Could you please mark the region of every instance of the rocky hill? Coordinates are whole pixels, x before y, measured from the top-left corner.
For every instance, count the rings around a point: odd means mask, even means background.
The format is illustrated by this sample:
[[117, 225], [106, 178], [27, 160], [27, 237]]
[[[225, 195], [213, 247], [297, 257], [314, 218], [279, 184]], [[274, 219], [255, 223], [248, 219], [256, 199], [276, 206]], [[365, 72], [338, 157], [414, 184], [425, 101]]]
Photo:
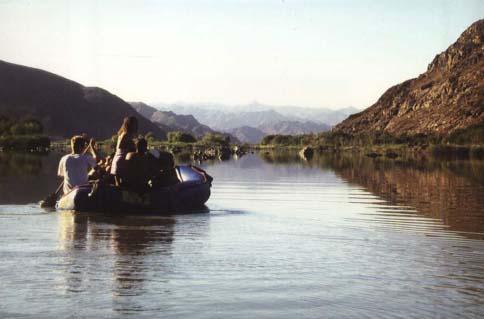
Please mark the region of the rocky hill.
[[155, 108], [142, 102], [129, 102], [132, 107], [140, 114], [147, 119], [150, 119], [153, 114], [159, 110]]
[[[136, 111], [126, 102], [105, 90], [95, 87], [85, 87], [80, 84], [57, 75], [41, 70], [0, 61], [0, 115], [4, 115], [10, 118], [34, 118], [41, 121], [48, 135], [66, 138], [76, 134], [85, 133], [99, 139], [107, 139], [117, 132], [125, 116], [137, 115]], [[156, 137], [165, 138], [165, 131], [139, 115], [140, 133], [152, 132]]]
[[476, 22], [463, 32], [456, 42], [445, 51], [437, 55], [429, 65], [426, 72], [417, 77], [392, 87], [385, 92], [374, 105], [359, 113], [352, 115], [334, 128], [334, 132], [342, 132], [350, 134], [376, 132], [384, 132], [394, 135], [400, 135], [404, 133], [411, 135], [420, 133], [444, 136], [458, 129], [465, 129], [472, 126], [484, 124], [484, 19]]

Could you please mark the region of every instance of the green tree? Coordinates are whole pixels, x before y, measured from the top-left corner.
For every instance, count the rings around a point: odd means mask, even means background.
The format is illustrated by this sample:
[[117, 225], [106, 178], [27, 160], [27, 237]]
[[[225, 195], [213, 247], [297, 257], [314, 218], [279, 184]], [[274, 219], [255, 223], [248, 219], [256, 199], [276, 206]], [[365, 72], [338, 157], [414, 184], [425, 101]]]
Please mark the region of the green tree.
[[16, 135], [14, 136], [23, 135], [38, 135], [43, 133], [43, 125], [39, 121], [34, 119], [30, 119], [22, 121], [14, 122], [5, 118], [0, 118], [0, 135]]
[[219, 133], [207, 133], [203, 136], [202, 141], [207, 144], [215, 144], [224, 146], [228, 146], [230, 143], [230, 136]]
[[172, 131], [174, 132], [169, 132], [167, 136], [168, 138], [168, 142], [171, 143], [181, 143], [179, 142], [186, 143], [194, 143], [197, 141], [195, 137], [192, 135], [191, 134], [179, 131]]
[[24, 130], [25, 134], [30, 135], [42, 134], [43, 132], [43, 126], [40, 121], [34, 119], [30, 119], [25, 121], [21, 124], [24, 126]]

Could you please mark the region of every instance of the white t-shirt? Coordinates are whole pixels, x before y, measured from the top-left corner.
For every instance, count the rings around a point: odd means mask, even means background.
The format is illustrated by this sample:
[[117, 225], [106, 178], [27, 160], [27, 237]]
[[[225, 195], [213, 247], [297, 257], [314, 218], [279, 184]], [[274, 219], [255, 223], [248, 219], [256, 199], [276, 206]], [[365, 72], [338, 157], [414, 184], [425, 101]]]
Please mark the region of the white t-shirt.
[[65, 194], [72, 190], [76, 186], [83, 185], [88, 183], [88, 171], [89, 167], [95, 167], [96, 163], [95, 159], [91, 156], [87, 154], [69, 154], [62, 157], [59, 163], [58, 172], [58, 176], [64, 177], [64, 181], [63, 190]]

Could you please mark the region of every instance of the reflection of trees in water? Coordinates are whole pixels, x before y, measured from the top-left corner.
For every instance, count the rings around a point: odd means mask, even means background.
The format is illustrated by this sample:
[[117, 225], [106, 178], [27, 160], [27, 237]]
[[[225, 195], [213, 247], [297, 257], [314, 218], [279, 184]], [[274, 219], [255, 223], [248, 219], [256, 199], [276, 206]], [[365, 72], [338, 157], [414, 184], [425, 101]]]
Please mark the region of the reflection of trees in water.
[[364, 186], [371, 192], [396, 205], [406, 205], [415, 207], [420, 213], [433, 218], [439, 218], [453, 230], [468, 232], [484, 232], [484, 185], [483, 180], [484, 172], [482, 162], [464, 161], [445, 162], [432, 160], [424, 161], [393, 161], [384, 159], [356, 158], [336, 158], [332, 163], [332, 167], [340, 177], [349, 182]]
[[440, 219], [454, 230], [466, 232], [484, 232], [484, 177], [484, 161], [463, 160], [445, 161], [424, 157], [420, 158], [390, 159], [384, 157], [373, 159], [358, 153], [325, 153], [317, 154], [309, 161], [300, 160], [295, 151], [271, 152], [260, 152], [260, 157], [265, 161], [272, 163], [293, 164], [332, 170], [345, 181], [363, 186], [369, 191], [394, 205], [403, 205], [415, 207], [421, 213], [427, 216]]
[[102, 273], [109, 278], [113, 275], [113, 294], [117, 296], [130, 295], [138, 295], [142, 293], [145, 276], [150, 272], [154, 272], [161, 269], [164, 263], [163, 256], [171, 254], [171, 244], [173, 240], [175, 221], [174, 217], [140, 216], [133, 217], [127, 216], [106, 216], [91, 214], [83, 214], [63, 211], [60, 215], [60, 248], [68, 252], [68, 258], [73, 259], [68, 262], [69, 268], [67, 272], [66, 281], [67, 291], [82, 291], [88, 271], [94, 269]]
[[42, 160], [45, 156], [40, 154], [24, 153], [6, 153], [0, 152], [0, 176], [8, 176], [13, 175], [17, 176], [28, 175], [35, 175], [39, 174], [42, 168]]
[[266, 162], [272, 164], [290, 164], [301, 163], [303, 162], [296, 151], [285, 149], [280, 150], [273, 150], [261, 151], [257, 154]]
[[38, 201], [57, 188], [59, 181], [56, 177], [57, 166], [60, 155], [52, 153], [48, 154], [6, 153], [0, 152], [0, 204], [24, 204], [36, 202]]

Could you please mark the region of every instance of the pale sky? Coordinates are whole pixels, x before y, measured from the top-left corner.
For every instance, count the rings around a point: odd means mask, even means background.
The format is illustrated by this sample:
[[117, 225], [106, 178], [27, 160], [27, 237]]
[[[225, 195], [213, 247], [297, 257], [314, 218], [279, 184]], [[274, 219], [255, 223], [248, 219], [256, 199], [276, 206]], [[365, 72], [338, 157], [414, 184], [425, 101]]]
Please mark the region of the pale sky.
[[264, 104], [338, 108], [347, 106], [366, 107], [372, 104], [388, 87], [423, 73], [435, 55], [444, 50], [473, 22], [484, 17], [484, 0], [430, 1], [322, 1], [222, 1], [146, 1], [98, 1], [0, 0], [0, 60], [41, 68], [89, 86], [102, 87], [128, 101], [163, 102], [209, 102], [229, 104], [243, 104], [256, 100]]

